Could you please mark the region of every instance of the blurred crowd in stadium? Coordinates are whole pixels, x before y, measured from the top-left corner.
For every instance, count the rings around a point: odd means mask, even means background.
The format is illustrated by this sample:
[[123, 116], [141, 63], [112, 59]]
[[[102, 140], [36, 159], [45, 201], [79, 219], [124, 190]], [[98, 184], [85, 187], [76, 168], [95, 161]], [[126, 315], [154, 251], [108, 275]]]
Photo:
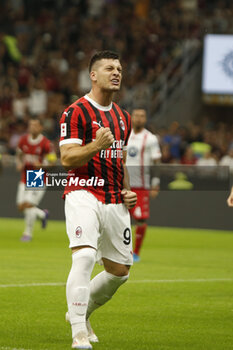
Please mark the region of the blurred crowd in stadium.
[[[95, 50], [111, 49], [120, 53], [124, 67], [124, 81], [122, 89], [117, 98], [120, 105], [131, 111], [135, 101], [147, 106], [152, 121], [157, 92], [155, 85], [163, 71], [174, 58], [179, 55], [185, 45], [201, 46], [203, 35], [207, 33], [233, 33], [233, 5], [231, 1], [199, 0], [197, 8], [193, 10], [190, 5], [196, 1], [136, 0], [32, 0], [2, 0], [0, 6], [0, 153], [14, 155], [19, 138], [26, 131], [27, 123], [31, 116], [38, 116], [44, 121], [44, 133], [54, 144], [58, 153], [58, 120], [65, 107], [72, 101], [86, 93], [90, 88], [87, 66], [89, 59]], [[214, 164], [233, 161], [233, 148], [232, 129], [225, 123], [214, 123], [206, 118], [200, 124], [190, 123], [181, 127], [176, 121], [169, 126], [153, 130], [159, 135], [162, 149], [162, 162], [167, 163], [197, 164], [201, 160], [206, 164]], [[175, 75], [179, 73], [179, 65], [171, 74]]]

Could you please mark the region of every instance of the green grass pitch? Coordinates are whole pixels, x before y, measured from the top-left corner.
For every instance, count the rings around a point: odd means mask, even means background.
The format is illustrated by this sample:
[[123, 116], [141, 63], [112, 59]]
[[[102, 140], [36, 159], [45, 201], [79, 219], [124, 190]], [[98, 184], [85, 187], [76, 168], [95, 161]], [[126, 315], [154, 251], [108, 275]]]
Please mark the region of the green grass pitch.
[[[233, 350], [233, 235], [229, 232], [202, 230], [159, 228], [149, 227], [141, 256], [141, 262], [132, 267], [129, 282], [122, 286], [110, 302], [92, 314], [92, 325], [100, 340], [100, 344], [94, 344], [93, 349], [102, 350]], [[47, 230], [42, 231], [37, 223], [35, 228], [34, 239], [31, 243], [23, 243], [19, 241], [23, 228], [23, 221], [18, 219], [0, 219], [0, 350], [35, 350], [63, 350], [71, 348], [71, 333], [69, 325], [63, 320], [66, 311], [65, 284], [71, 262], [64, 222], [50, 221]], [[102, 267], [96, 266], [94, 273], [100, 271]]]

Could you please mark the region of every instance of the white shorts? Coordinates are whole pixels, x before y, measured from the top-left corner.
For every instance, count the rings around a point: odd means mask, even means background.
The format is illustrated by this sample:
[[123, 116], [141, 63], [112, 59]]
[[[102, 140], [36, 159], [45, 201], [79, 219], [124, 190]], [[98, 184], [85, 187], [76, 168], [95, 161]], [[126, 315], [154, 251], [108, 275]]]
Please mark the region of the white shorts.
[[129, 212], [123, 203], [117, 204], [104, 204], [98, 200], [94, 195], [87, 191], [83, 190], [77, 190], [66, 195], [65, 200], [65, 206], [66, 226], [67, 232], [70, 242], [69, 248], [80, 246], [87, 245], [97, 249], [97, 260], [99, 263], [103, 257], [115, 262], [126, 265], [133, 265], [132, 240], [131, 225]]
[[22, 204], [26, 202], [31, 204], [35, 206], [39, 205], [39, 204], [42, 199], [44, 195], [46, 190], [45, 188], [37, 190], [35, 189], [32, 190], [28, 189], [26, 191], [26, 187], [24, 183], [22, 182], [21, 181], [18, 185], [16, 200], [16, 204], [18, 205]]

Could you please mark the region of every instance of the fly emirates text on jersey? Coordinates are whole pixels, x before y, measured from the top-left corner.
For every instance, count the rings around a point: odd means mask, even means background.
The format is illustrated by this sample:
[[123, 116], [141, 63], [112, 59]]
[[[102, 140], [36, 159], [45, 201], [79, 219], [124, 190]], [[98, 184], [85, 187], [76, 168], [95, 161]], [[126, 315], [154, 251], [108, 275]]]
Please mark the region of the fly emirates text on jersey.
[[111, 146], [111, 147], [105, 150], [101, 150], [100, 153], [100, 158], [123, 158], [123, 149], [125, 142], [124, 140], [115, 140]]

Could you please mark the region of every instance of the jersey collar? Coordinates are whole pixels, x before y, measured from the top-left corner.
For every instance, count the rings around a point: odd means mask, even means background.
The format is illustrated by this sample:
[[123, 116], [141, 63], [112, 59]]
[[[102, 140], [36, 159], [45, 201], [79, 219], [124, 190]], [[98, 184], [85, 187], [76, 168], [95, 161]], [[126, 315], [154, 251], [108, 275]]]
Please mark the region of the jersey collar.
[[86, 100], [87, 100], [95, 107], [100, 110], [105, 111], [110, 111], [112, 108], [112, 103], [111, 101], [110, 105], [106, 106], [103, 106], [99, 104], [88, 96], [89, 95], [86, 95], [84, 96]]
[[35, 145], [40, 143], [42, 141], [43, 135], [41, 134], [39, 134], [37, 138], [33, 139], [31, 135], [29, 133], [28, 137], [28, 141], [31, 145]]

